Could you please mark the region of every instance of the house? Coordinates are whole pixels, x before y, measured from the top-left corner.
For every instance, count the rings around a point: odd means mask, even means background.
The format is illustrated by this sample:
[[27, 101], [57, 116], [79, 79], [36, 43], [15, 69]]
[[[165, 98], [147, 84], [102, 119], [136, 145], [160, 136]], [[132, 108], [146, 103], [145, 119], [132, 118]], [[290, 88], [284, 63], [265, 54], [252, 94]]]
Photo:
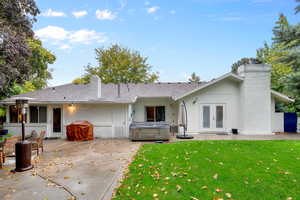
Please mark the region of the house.
[[292, 102], [293, 100], [286, 96], [270, 89], [270, 76], [271, 66], [263, 64], [250, 64], [239, 67], [237, 74], [229, 73], [211, 81], [198, 83], [165, 83], [111, 84], [103, 84], [97, 76], [93, 76], [89, 84], [68, 84], [44, 89], [15, 96], [0, 102], [7, 107], [7, 120], [3, 126], [15, 135], [20, 135], [20, 111], [14, 106], [16, 97], [27, 97], [32, 98], [26, 117], [27, 121], [26, 125], [27, 135], [33, 130], [46, 130], [48, 137], [65, 136], [66, 126], [76, 120], [87, 120], [94, 124], [94, 136], [104, 138], [125, 138], [129, 136], [129, 126], [133, 121], [140, 122], [155, 122], [164, 121], [174, 125], [178, 125], [178, 113], [181, 101], [185, 101], [188, 114], [188, 133], [231, 132], [232, 127], [239, 129], [240, 134], [255, 135], [268, 135], [275, 131], [283, 131], [283, 114], [275, 112], [275, 102]]

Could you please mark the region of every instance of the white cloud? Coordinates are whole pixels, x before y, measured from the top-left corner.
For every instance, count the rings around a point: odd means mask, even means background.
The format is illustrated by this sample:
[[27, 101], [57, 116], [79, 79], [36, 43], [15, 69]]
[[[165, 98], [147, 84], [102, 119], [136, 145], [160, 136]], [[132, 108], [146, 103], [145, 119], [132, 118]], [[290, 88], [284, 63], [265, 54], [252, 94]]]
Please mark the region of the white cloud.
[[63, 40], [67, 38], [69, 33], [69, 32], [64, 29], [60, 27], [54, 26], [47, 26], [47, 27], [40, 29], [36, 31], [35, 32], [36, 36], [40, 37], [38, 38], [46, 39]]
[[151, 2], [147, 1], [143, 4], [147, 6], [151, 4], [149, 3]]
[[89, 13], [85, 10], [81, 10], [83, 11], [76, 11], [72, 12], [72, 13], [75, 18], [79, 18], [83, 17]]
[[63, 12], [59, 11], [55, 11], [51, 9], [46, 10], [48, 11], [42, 13], [41, 15], [47, 17], [64, 17], [67, 15]]
[[102, 43], [107, 41], [108, 39], [105, 33], [97, 32], [93, 30], [83, 29], [72, 31], [65, 30], [65, 29], [60, 27], [54, 26], [48, 26], [46, 27], [35, 31], [36, 36], [43, 40], [49, 41], [53, 44], [55, 45], [59, 45], [60, 50], [61, 49], [65, 49], [72, 48], [68, 45], [61, 45], [61, 42], [58, 41], [65, 41], [71, 43], [85, 44], [89, 44], [93, 42]]
[[96, 10], [96, 15], [97, 19], [104, 20], [112, 20], [116, 18], [116, 14], [113, 13], [107, 9], [103, 10]]
[[59, 49], [60, 49], [64, 50], [71, 49], [71, 46], [67, 45], [68, 44], [64, 44], [60, 46]]
[[175, 10], [171, 10], [170, 13], [170, 14], [175, 15], [176, 13], [176, 11]]
[[107, 37], [103, 34], [105, 33], [97, 33], [96, 31], [92, 30], [81, 29], [81, 30], [76, 31], [71, 33], [69, 37], [70, 42], [72, 43], [76, 43], [89, 44], [93, 41], [95, 41], [99, 43], [103, 43], [103, 42], [107, 41]]
[[150, 14], [154, 13], [160, 9], [160, 7], [159, 6], [155, 6], [153, 7], [147, 8], [147, 12]]

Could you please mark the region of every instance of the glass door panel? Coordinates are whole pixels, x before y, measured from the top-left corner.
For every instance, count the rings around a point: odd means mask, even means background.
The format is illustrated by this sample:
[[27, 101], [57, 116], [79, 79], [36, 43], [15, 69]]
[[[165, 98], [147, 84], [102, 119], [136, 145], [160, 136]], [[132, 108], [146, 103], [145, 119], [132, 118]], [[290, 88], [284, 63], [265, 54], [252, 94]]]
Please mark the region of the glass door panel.
[[211, 120], [210, 119], [211, 113], [210, 113], [211, 111], [210, 106], [203, 106], [203, 128], [210, 128], [211, 124]]
[[222, 108], [225, 108], [221, 105], [217, 105], [216, 108], [216, 128], [222, 128], [224, 127], [223, 123], [224, 125], [224, 109]]

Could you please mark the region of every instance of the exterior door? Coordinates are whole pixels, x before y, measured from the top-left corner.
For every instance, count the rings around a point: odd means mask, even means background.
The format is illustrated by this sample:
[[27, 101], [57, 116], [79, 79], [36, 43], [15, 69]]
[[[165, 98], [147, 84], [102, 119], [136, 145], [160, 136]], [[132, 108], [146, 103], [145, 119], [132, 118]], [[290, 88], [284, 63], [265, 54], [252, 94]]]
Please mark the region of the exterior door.
[[52, 132], [54, 137], [59, 136], [61, 135], [62, 131], [62, 108], [60, 107], [53, 107], [52, 110]]
[[201, 131], [224, 131], [226, 127], [225, 126], [225, 104], [201, 104], [200, 109], [200, 127]]

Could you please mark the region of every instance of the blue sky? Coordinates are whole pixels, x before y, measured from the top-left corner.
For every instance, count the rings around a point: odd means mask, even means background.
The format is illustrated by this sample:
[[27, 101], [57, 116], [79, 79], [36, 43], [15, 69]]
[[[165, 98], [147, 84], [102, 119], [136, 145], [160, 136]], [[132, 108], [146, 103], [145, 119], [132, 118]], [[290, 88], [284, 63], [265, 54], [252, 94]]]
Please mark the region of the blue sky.
[[262, 47], [264, 41], [271, 42], [272, 30], [280, 12], [284, 13], [292, 24], [299, 21], [299, 15], [294, 15], [295, 0], [148, 0], [65, 0], [37, 0], [38, 6], [42, 12], [34, 26], [35, 34], [43, 41], [43, 45], [54, 53], [57, 58], [56, 63], [50, 66], [53, 70], [53, 79], [49, 81], [49, 85], [57, 85], [70, 82], [84, 73], [84, 66], [89, 63], [96, 65], [94, 49], [98, 47], [105, 47], [117, 43], [139, 51], [150, 59], [148, 61], [154, 71], [160, 72], [160, 81], [186, 81], [191, 73], [195, 72], [204, 80], [209, 80], [230, 71], [231, 64], [241, 58], [255, 56], [257, 48]]

